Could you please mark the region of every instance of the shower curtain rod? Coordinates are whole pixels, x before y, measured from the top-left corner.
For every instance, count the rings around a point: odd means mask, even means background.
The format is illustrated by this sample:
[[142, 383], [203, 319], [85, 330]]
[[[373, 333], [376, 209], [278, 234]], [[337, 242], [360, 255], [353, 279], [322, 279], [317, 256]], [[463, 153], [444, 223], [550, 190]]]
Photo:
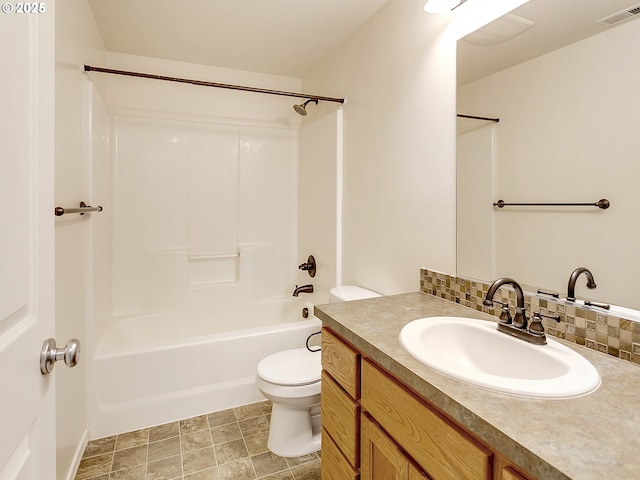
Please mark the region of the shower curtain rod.
[[475, 116], [462, 114], [457, 114], [457, 117], [472, 119], [487, 121], [495, 122], [496, 123], [500, 122], [500, 118], [492, 118], [479, 116]]
[[120, 70], [84, 65], [84, 72], [95, 72], [113, 74], [143, 78], [160, 80], [191, 84], [195, 85], [228, 89], [245, 91], [275, 95], [284, 96], [340, 103], [344, 103], [345, 99], [298, 93], [250, 87], [189, 79], [150, 74]]

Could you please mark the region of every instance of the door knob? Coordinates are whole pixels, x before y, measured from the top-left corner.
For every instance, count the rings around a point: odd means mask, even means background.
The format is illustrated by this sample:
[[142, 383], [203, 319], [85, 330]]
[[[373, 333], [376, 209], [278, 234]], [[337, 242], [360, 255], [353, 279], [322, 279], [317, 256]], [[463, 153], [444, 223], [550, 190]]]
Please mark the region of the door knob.
[[40, 357], [40, 369], [42, 374], [47, 374], [51, 373], [55, 365], [55, 362], [64, 359], [65, 365], [69, 367], [74, 367], [79, 362], [80, 350], [80, 341], [77, 339], [72, 339], [68, 341], [64, 349], [56, 348], [56, 341], [52, 338], [48, 338], [43, 344]]

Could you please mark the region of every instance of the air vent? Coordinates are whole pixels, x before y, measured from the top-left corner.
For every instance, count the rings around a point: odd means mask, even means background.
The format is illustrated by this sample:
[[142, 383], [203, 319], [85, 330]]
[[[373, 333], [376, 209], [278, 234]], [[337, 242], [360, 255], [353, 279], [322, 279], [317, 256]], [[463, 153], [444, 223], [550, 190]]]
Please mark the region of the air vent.
[[607, 26], [613, 26], [633, 18], [640, 16], [640, 4], [637, 4], [622, 11], [618, 12], [596, 21], [596, 23], [601, 24]]

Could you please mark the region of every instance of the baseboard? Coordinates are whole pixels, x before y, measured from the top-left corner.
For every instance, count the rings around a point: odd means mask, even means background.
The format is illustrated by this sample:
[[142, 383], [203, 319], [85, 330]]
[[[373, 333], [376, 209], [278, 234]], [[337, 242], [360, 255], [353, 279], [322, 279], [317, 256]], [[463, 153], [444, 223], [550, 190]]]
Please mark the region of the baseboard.
[[73, 461], [71, 463], [70, 468], [67, 476], [65, 476], [64, 480], [74, 480], [76, 475], [84, 452], [88, 442], [88, 432], [89, 431], [85, 430], [79, 443], [74, 454]]

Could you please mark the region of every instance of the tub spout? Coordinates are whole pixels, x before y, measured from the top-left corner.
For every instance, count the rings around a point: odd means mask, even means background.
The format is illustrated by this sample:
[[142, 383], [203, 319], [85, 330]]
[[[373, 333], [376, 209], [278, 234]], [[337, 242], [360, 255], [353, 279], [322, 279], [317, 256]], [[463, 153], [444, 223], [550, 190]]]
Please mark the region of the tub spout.
[[293, 296], [297, 297], [301, 293], [313, 293], [314, 289], [312, 284], [307, 284], [309, 285], [298, 286], [297, 284], [295, 290], [294, 288]]

